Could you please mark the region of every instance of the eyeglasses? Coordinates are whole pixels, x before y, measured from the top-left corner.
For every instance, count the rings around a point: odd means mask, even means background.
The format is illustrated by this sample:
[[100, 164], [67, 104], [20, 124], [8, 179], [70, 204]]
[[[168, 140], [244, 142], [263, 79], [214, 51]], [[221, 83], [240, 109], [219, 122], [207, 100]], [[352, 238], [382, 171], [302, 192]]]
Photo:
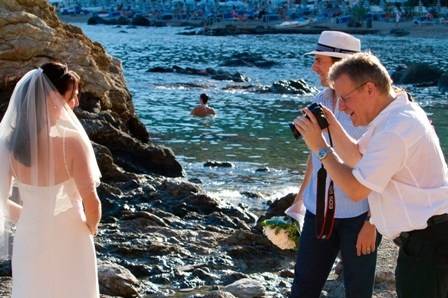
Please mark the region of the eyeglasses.
[[353, 89], [344, 95], [344, 96], [341, 95], [337, 98], [343, 101], [344, 102], [345, 102], [349, 99], [346, 97], [348, 97], [357, 90], [364, 86], [364, 85], [369, 82], [367, 81], [363, 83]]

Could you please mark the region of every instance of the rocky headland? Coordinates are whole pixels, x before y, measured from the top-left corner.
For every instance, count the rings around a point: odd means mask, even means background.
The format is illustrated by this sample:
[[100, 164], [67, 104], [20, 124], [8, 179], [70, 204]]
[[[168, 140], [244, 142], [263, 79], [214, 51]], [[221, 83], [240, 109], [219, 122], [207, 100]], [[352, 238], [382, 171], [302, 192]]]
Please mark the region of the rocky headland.
[[[99, 260], [99, 278], [102, 297], [287, 297], [293, 277], [294, 252], [277, 250], [262, 234], [256, 216], [243, 205], [235, 206], [205, 193], [199, 184], [192, 183], [183, 178], [182, 167], [170, 149], [153, 143], [147, 130], [136, 115], [130, 93], [126, 86], [120, 62], [107, 54], [101, 45], [88, 39], [78, 27], [62, 23], [45, 0], [5, 0], [0, 2], [0, 113], [4, 113], [14, 86], [24, 73], [48, 61], [57, 60], [65, 63], [82, 77], [80, 105], [75, 112], [84, 126], [93, 144], [103, 177], [98, 190], [103, 205], [103, 219], [95, 242]], [[394, 297], [392, 265], [397, 251], [389, 242], [383, 242], [376, 288], [376, 297]], [[0, 297], [10, 297], [11, 273], [9, 261], [0, 264]], [[326, 284], [326, 297], [344, 297], [340, 272], [335, 272]], [[287, 205], [291, 203], [293, 194], [271, 204], [265, 217], [282, 214]]]

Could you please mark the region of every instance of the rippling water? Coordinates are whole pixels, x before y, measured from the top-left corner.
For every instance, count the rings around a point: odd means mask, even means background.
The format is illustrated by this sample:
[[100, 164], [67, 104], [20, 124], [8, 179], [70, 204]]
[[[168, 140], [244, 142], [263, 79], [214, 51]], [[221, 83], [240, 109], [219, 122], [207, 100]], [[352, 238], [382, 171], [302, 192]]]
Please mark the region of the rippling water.
[[[148, 68], [155, 66], [173, 66], [201, 68], [211, 67], [240, 72], [248, 76], [253, 84], [269, 84], [280, 79], [303, 79], [318, 88], [319, 82], [310, 70], [312, 59], [302, 54], [312, 50], [318, 35], [276, 35], [215, 37], [175, 35], [181, 28], [123, 28], [81, 25], [82, 29], [90, 38], [103, 44], [108, 52], [122, 61], [128, 85], [133, 95], [134, 103], [139, 116], [148, 128], [154, 141], [171, 147], [182, 163], [189, 178], [201, 179], [206, 190], [221, 197], [238, 203], [242, 201], [254, 208], [261, 207], [261, 200], [241, 197], [240, 191], [256, 192], [266, 198], [277, 197], [295, 189], [303, 171], [307, 151], [302, 141], [297, 141], [292, 137], [287, 124], [296, 116], [298, 108], [311, 100], [310, 96], [267, 94], [259, 94], [241, 91], [222, 91], [229, 82], [217, 81], [201, 77], [168, 73], [148, 73]], [[393, 70], [398, 64], [410, 61], [428, 62], [448, 70], [448, 61], [446, 57], [446, 40], [399, 38], [371, 36], [361, 36], [363, 47], [378, 55], [389, 69]], [[436, 88], [410, 89], [431, 116], [446, 150], [448, 142], [447, 94], [443, 95]], [[266, 59], [275, 60], [279, 64], [270, 69], [242, 67], [218, 67], [224, 58], [236, 52], [246, 52], [262, 54]], [[209, 93], [211, 106], [217, 110], [219, 116], [209, 119], [190, 118], [189, 112], [197, 103], [198, 95], [203, 92]], [[211, 159], [232, 162], [236, 167], [221, 169], [203, 168], [203, 162]], [[199, 87], [187, 88], [178, 83], [194, 83]], [[255, 170], [268, 166], [269, 171], [261, 172]]]

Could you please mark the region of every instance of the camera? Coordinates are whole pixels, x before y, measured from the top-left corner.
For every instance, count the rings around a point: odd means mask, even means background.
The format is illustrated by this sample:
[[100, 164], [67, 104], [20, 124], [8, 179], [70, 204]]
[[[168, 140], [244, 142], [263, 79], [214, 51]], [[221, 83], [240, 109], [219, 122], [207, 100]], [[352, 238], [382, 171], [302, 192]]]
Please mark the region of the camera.
[[[313, 103], [306, 107], [312, 112], [312, 113], [316, 118], [319, 125], [321, 129], [326, 129], [329, 125], [324, 113], [322, 106], [320, 103]], [[290, 123], [289, 126], [293, 134], [296, 139], [299, 139], [301, 136], [300, 132], [296, 129], [294, 123]], [[306, 117], [309, 119], [308, 115]]]

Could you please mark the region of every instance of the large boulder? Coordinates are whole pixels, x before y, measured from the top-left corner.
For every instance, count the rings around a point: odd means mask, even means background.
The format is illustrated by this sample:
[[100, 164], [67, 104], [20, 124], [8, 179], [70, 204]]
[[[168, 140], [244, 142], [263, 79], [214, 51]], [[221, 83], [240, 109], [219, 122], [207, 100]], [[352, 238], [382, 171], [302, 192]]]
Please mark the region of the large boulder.
[[[0, 117], [2, 117], [7, 107], [10, 96], [18, 80], [28, 71], [50, 61], [60, 61], [66, 64], [80, 75], [82, 82], [82, 87], [80, 97], [80, 106], [75, 112], [84, 124], [91, 122], [100, 121], [101, 126], [96, 126], [96, 130], [86, 129], [90, 137], [99, 144], [105, 146], [111, 151], [113, 160], [119, 165], [132, 164], [126, 170], [134, 170], [138, 167], [138, 172], [159, 174], [169, 176], [182, 176], [182, 169], [171, 150], [149, 143], [149, 134], [145, 127], [136, 115], [129, 90], [127, 89], [120, 61], [108, 55], [102, 46], [86, 37], [78, 27], [60, 22], [52, 6], [45, 0], [6, 0], [0, 2], [0, 78]], [[104, 168], [111, 170], [112, 162], [107, 158], [100, 159], [108, 164]], [[124, 145], [123, 150], [119, 152], [116, 148], [117, 144]]]
[[100, 287], [101, 292], [105, 294], [113, 296], [127, 297], [131, 298], [140, 296], [139, 295], [138, 291], [140, 286], [139, 282], [135, 276], [127, 269], [120, 265], [108, 262], [100, 262], [98, 266], [98, 276]]
[[437, 82], [442, 74], [442, 71], [435, 66], [423, 63], [410, 63], [412, 64], [398, 66], [394, 73], [391, 76], [395, 84], [424, 84], [425, 86], [432, 85], [437, 85]]

